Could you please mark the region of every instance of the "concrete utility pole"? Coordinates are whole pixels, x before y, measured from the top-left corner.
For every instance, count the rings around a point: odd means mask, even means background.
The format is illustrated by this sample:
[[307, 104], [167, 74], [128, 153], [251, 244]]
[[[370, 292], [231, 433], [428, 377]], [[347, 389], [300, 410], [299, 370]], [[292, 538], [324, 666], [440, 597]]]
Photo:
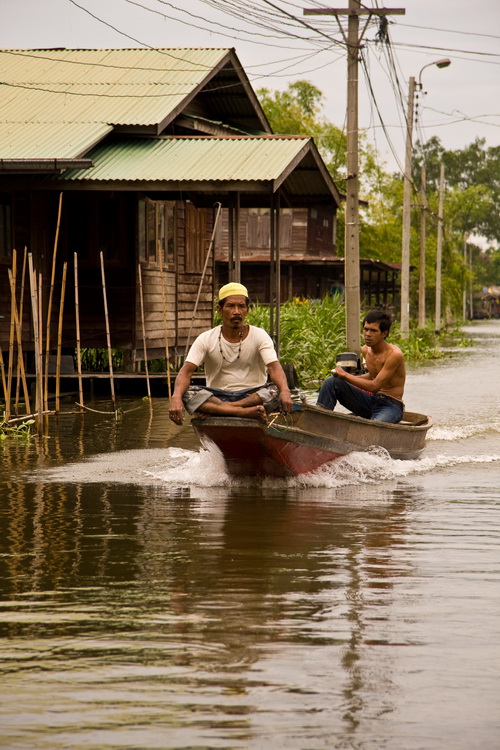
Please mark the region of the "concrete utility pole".
[[[420, 70], [417, 85], [414, 78], [410, 76], [409, 83], [405, 161], [403, 207], [402, 244], [401, 297], [401, 306], [400, 319], [401, 333], [405, 338], [409, 332], [410, 304], [410, 251], [411, 229], [411, 208], [413, 129], [415, 90], [422, 91], [422, 71], [433, 65], [439, 68], [448, 67], [451, 63], [450, 59], [444, 58], [426, 64]], [[425, 214], [422, 209], [421, 218], [420, 270], [419, 287], [419, 327], [425, 327]], [[422, 201], [425, 202], [425, 172], [423, 172], [423, 183], [424, 187]], [[424, 244], [422, 253], [422, 230]]]
[[437, 242], [436, 269], [436, 289], [435, 312], [435, 332], [439, 333], [441, 329], [441, 282], [442, 260], [443, 228], [444, 185], [444, 164], [441, 162], [440, 172], [439, 195], [438, 221]]
[[426, 189], [426, 168], [424, 162], [421, 166], [421, 196], [420, 219], [420, 258], [419, 281], [419, 294], [418, 317], [418, 324], [419, 328], [425, 328], [426, 320], [426, 212], [427, 208]]
[[402, 243], [401, 293], [400, 322], [401, 334], [406, 337], [409, 332], [409, 303], [410, 257], [411, 217], [411, 204], [410, 206], [412, 179], [411, 171], [412, 163], [412, 141], [414, 110], [415, 78], [410, 76], [409, 83], [406, 140], [403, 202]]
[[[346, 340], [348, 350], [359, 353], [360, 347], [360, 278], [359, 255], [359, 181], [358, 162], [359, 158], [358, 107], [358, 65], [361, 42], [369, 23], [373, 16], [383, 19], [386, 15], [405, 15], [405, 9], [368, 8], [362, 4], [360, 0], [348, 0], [348, 9], [304, 9], [304, 15], [330, 15], [335, 16], [347, 48], [347, 170], [345, 220], [345, 274]], [[340, 16], [348, 16], [348, 28], [346, 34], [340, 22]], [[368, 16], [360, 35], [359, 30], [359, 16]]]

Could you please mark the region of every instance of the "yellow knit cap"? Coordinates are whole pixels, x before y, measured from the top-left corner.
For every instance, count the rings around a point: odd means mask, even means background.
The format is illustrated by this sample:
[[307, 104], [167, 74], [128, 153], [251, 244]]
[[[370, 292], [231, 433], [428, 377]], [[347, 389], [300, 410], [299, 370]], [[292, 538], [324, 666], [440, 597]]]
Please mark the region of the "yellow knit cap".
[[248, 292], [246, 287], [239, 283], [234, 282], [230, 282], [222, 287], [219, 291], [218, 298], [219, 302], [232, 295], [242, 295], [248, 298]]

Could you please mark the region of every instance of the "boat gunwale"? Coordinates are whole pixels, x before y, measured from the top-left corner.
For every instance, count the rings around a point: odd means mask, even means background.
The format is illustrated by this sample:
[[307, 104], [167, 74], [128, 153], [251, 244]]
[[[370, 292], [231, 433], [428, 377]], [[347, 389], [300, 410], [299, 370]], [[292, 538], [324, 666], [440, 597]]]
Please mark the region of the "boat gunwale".
[[[395, 424], [368, 419], [351, 414], [330, 411], [311, 405], [306, 405], [307, 409], [326, 416], [370, 426], [386, 428], [390, 430], [415, 432], [426, 431], [433, 426], [432, 418], [423, 414], [412, 412], [404, 412], [408, 414], [412, 414], [426, 420], [424, 423], [411, 423], [404, 421]], [[236, 417], [228, 415], [198, 415], [191, 417], [191, 422], [194, 426], [205, 423], [220, 426], [229, 426], [256, 427], [261, 429], [292, 430], [298, 433], [314, 435], [316, 434], [290, 424], [273, 422], [266, 424], [258, 420], [242, 417]]]

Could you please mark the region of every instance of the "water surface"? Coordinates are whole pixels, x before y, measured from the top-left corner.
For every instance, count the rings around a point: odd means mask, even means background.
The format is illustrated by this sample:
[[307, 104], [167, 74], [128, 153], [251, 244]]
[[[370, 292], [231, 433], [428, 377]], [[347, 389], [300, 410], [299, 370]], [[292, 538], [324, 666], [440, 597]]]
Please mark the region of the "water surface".
[[[155, 399], [152, 412], [140, 399], [124, 401], [122, 420], [95, 414], [62, 416], [43, 440], [1, 442], [0, 644], [1, 654], [0, 746], [14, 749], [209, 748], [309, 750], [344, 748], [359, 750], [492, 750], [500, 747], [500, 529], [499, 320], [470, 325], [475, 346], [410, 371], [405, 401], [409, 409], [431, 414], [435, 423], [424, 455], [417, 461], [392, 461], [385, 453], [353, 454], [310, 476], [288, 480], [238, 480], [228, 478], [212, 455], [200, 454], [191, 427], [178, 428], [167, 420], [168, 404]], [[95, 408], [110, 409], [102, 400]]]

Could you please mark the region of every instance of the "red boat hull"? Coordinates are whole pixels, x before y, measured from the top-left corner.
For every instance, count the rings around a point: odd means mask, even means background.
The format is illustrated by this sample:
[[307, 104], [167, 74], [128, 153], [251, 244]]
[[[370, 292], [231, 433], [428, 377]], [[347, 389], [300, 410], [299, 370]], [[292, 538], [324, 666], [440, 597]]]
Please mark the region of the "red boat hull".
[[245, 419], [226, 416], [197, 416], [192, 419], [192, 424], [205, 448], [219, 451], [224, 460], [227, 472], [231, 475], [285, 477], [307, 473], [350, 452], [366, 450], [373, 446], [379, 446], [385, 449], [393, 459], [416, 459], [424, 449], [426, 432], [432, 425], [432, 419], [423, 415], [405, 412], [403, 421], [396, 425], [367, 420], [347, 414], [326, 411], [317, 407], [304, 405], [290, 415], [278, 416], [268, 426], [254, 419]]
[[271, 430], [262, 429], [254, 420], [236, 419], [234, 425], [228, 425], [224, 419], [224, 424], [219, 424], [212, 417], [209, 422], [201, 419], [196, 423], [195, 428], [204, 447], [210, 450], [216, 447], [223, 456], [227, 471], [230, 475], [243, 476], [257, 476], [288, 477], [313, 471], [322, 465], [339, 457], [341, 453], [323, 449], [318, 446], [309, 445], [289, 441], [273, 434]]

